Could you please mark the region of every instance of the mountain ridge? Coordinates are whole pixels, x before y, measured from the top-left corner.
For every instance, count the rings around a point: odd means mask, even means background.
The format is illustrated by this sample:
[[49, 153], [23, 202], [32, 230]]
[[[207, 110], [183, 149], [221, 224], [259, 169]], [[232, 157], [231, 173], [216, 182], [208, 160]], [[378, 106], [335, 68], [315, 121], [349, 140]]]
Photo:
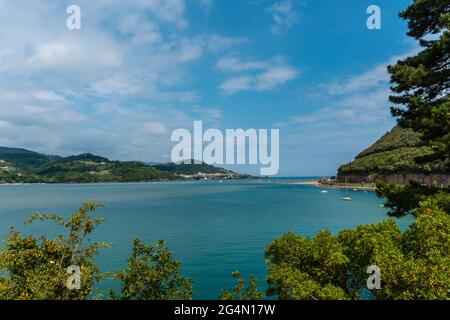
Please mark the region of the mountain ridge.
[[[222, 174], [224, 178], [242, 178], [247, 176], [220, 168], [204, 164], [193, 165], [185, 164], [178, 167], [174, 164], [161, 164], [151, 165], [138, 161], [119, 161], [88, 153], [64, 157], [44, 154], [21, 148], [0, 147], [0, 183], [84, 183], [107, 182], [140, 182], [153, 181], [182, 180], [188, 178], [197, 178], [197, 173], [202, 173], [201, 178], [209, 177], [202, 174], [215, 174], [219, 179]], [[163, 170], [164, 166], [173, 170]]]

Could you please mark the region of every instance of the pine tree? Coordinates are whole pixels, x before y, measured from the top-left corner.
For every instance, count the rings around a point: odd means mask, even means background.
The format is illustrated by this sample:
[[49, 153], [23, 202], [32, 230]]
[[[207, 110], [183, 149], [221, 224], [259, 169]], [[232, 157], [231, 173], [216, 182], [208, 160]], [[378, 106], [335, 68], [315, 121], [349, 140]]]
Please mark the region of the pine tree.
[[391, 108], [392, 114], [399, 118], [399, 122], [402, 127], [411, 128], [424, 134], [424, 138], [428, 140], [435, 148], [439, 157], [449, 158], [450, 148], [450, 101], [449, 97], [450, 73], [450, 2], [446, 0], [416, 0], [404, 11], [400, 13], [400, 17], [407, 20], [409, 29], [408, 35], [418, 40], [423, 50], [414, 56], [398, 61], [396, 65], [387, 67], [391, 75], [392, 90], [394, 94], [390, 97], [390, 101], [401, 106]]

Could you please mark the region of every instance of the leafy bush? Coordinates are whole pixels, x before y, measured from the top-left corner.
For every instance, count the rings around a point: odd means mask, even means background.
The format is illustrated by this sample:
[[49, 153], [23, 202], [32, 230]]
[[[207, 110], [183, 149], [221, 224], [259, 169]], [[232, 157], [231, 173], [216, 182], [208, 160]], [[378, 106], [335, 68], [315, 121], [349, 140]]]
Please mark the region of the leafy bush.
[[[355, 230], [346, 230], [333, 237], [328, 231], [319, 232], [314, 238], [296, 236], [290, 232], [276, 240], [267, 247], [266, 254], [269, 270], [267, 278], [269, 286], [267, 294], [282, 299], [359, 299], [371, 297], [378, 299], [450, 299], [450, 216], [441, 209], [436, 200], [426, 200], [419, 205], [418, 217], [406, 232], [402, 233], [392, 219], [379, 224], [360, 226]], [[381, 270], [381, 289], [368, 291], [366, 285], [368, 276], [366, 272], [369, 265], [377, 265]]]
[[[0, 249], [0, 300], [75, 300], [92, 298], [97, 282], [108, 277], [102, 273], [94, 258], [99, 249], [110, 246], [106, 243], [90, 242], [87, 238], [104, 220], [100, 218], [93, 218], [89, 215], [103, 206], [93, 202], [85, 204], [68, 219], [58, 215], [47, 215], [37, 214], [32, 216], [26, 223], [31, 223], [37, 220], [53, 222], [62, 227], [65, 233], [51, 240], [44, 236], [37, 238], [30, 236], [22, 236], [20, 232], [12, 229], [6, 240], [6, 246]], [[162, 240], [155, 246], [144, 244], [135, 239], [133, 251], [126, 269], [116, 273], [114, 278], [122, 281], [122, 289], [119, 299], [190, 299], [192, 295], [192, 285], [189, 279], [182, 277], [179, 272], [180, 266], [179, 262], [173, 260], [172, 255]], [[70, 290], [67, 285], [68, 276], [67, 268], [74, 265], [80, 267], [80, 289]], [[114, 294], [111, 298], [117, 298]]]
[[[125, 300], [187, 300], [192, 298], [192, 285], [191, 281], [180, 274], [180, 263], [174, 260], [164, 241], [159, 241], [155, 246], [143, 244], [136, 238], [133, 243], [133, 251], [128, 261], [128, 265], [125, 270], [116, 273], [115, 278], [121, 281], [121, 290], [120, 299]], [[112, 290], [111, 295], [114, 300], [118, 298]]]

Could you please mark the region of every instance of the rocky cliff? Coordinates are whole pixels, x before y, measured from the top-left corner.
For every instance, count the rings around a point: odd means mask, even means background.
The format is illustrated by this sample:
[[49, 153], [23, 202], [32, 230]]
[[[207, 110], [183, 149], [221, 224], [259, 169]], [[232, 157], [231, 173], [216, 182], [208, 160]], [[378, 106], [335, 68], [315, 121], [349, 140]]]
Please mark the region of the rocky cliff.
[[344, 181], [346, 177], [348, 182], [357, 183], [365, 182], [370, 183], [380, 179], [391, 183], [402, 184], [407, 184], [411, 181], [416, 181], [420, 183], [429, 185], [446, 186], [450, 186], [450, 163], [433, 158], [433, 150], [421, 139], [421, 135], [409, 129], [403, 129], [398, 127], [394, 127], [370, 147], [366, 149], [356, 156], [354, 160], [344, 165], [339, 168], [337, 177], [338, 181]]

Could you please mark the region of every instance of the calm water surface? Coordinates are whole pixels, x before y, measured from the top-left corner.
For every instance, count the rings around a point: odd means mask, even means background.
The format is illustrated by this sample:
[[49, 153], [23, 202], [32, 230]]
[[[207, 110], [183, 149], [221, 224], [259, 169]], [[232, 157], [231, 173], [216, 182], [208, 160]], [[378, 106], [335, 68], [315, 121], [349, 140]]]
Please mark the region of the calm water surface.
[[[265, 245], [289, 230], [304, 235], [311, 235], [322, 229], [328, 229], [335, 233], [345, 228], [353, 228], [359, 224], [376, 223], [387, 218], [385, 209], [379, 206], [383, 201], [372, 192], [350, 191], [353, 201], [347, 202], [340, 200], [345, 194], [344, 190], [327, 189], [329, 193], [321, 193], [322, 188], [308, 185], [294, 185], [289, 182], [308, 179], [276, 179], [229, 181], [169, 182], [157, 183], [45, 185], [0, 185], [0, 235], [3, 239], [10, 226], [16, 226], [21, 230], [35, 234], [55, 235], [59, 230], [48, 224], [39, 223], [24, 227], [20, 224], [30, 215], [36, 212], [69, 214], [77, 209], [82, 202], [94, 200], [107, 204], [107, 208], [97, 211], [97, 215], [108, 219], [93, 235], [92, 239], [114, 243], [112, 248], [103, 250], [97, 259], [104, 271], [114, 271], [123, 267], [130, 253], [132, 239], [137, 237], [146, 242], [153, 243], [160, 239], [166, 240], [177, 260], [181, 261], [184, 274], [194, 279], [195, 299], [214, 299], [218, 297], [221, 288], [230, 288], [234, 283], [229, 273], [240, 269], [243, 275], [256, 274], [263, 286], [266, 269], [264, 262]], [[404, 229], [412, 222], [411, 218], [398, 219], [399, 226]], [[113, 283], [104, 283], [103, 288], [118, 285]]]

